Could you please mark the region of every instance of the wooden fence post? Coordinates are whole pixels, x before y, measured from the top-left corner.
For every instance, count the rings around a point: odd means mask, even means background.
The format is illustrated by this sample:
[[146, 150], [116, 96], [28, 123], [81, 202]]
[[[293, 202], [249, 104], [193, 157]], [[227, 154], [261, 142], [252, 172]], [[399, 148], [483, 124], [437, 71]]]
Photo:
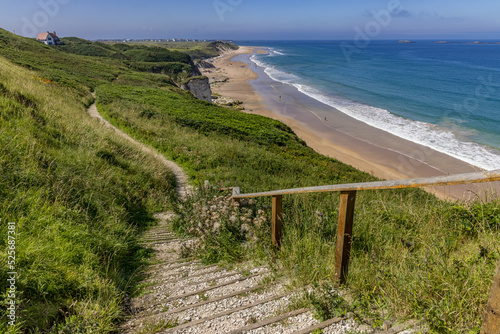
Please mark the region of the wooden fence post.
[[352, 241], [352, 236], [354, 213], [356, 195], [356, 191], [343, 191], [341, 194], [341, 199], [340, 203], [338, 224], [337, 239], [335, 265], [335, 279], [339, 281], [341, 285], [346, 282]]
[[[232, 190], [232, 196], [239, 196], [240, 194], [240, 188], [238, 187], [234, 187]], [[233, 202], [240, 204], [241, 203], [241, 199], [237, 198], [233, 198]]]
[[282, 228], [282, 195], [272, 196], [272, 243], [279, 248], [281, 246]]
[[488, 302], [484, 318], [484, 321], [481, 330], [480, 334], [496, 334], [500, 333], [500, 261], [499, 261], [493, 281], [491, 288]]

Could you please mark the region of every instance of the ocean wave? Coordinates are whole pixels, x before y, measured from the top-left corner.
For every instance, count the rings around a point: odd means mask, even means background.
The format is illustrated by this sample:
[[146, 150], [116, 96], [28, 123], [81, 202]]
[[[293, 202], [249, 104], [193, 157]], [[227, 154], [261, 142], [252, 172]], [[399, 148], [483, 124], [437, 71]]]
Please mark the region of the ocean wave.
[[289, 84], [291, 85], [300, 80], [301, 78], [291, 73], [287, 73], [279, 70], [274, 67], [269, 66], [263, 62], [259, 60], [259, 58], [255, 55], [254, 55], [249, 58], [253, 62], [258, 66], [264, 68], [264, 72], [274, 80], [285, 84]]
[[258, 59], [257, 55], [253, 54], [255, 55], [250, 56], [250, 58], [248, 58], [258, 66], [264, 68], [268, 67], [267, 66], [266, 64], [262, 62]]
[[264, 72], [270, 76], [275, 81], [294, 86], [302, 93], [324, 104], [334, 108], [352, 117], [369, 125], [402, 138], [422, 145], [451, 156], [486, 170], [494, 170], [500, 168], [500, 153], [491, 148], [469, 141], [461, 139], [454, 131], [432, 124], [408, 119], [392, 114], [387, 110], [371, 106], [339, 97], [330, 96], [306, 84], [303, 79], [291, 73], [286, 73], [266, 64], [254, 56], [250, 59], [259, 66], [264, 68]]
[[274, 56], [276, 55], [285, 56], [286, 54], [282, 52], [284, 50], [281, 50], [273, 48], [266, 48], [268, 49], [268, 52], [267, 56]]

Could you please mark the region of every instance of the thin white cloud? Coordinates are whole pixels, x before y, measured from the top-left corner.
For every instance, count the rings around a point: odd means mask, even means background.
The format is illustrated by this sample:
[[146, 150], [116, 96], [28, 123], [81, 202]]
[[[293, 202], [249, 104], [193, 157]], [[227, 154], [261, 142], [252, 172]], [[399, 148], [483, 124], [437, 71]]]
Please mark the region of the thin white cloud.
[[427, 21], [442, 21], [446, 20], [453, 21], [460, 21], [464, 20], [464, 18], [455, 16], [445, 16], [440, 14], [435, 11], [421, 11], [417, 16], [419, 19]]

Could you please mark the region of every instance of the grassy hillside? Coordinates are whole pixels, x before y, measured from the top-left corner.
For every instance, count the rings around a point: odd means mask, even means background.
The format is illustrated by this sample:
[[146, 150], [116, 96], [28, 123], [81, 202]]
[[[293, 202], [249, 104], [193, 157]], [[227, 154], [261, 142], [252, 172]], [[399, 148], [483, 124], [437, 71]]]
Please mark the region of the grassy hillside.
[[[370, 318], [375, 326], [386, 320], [411, 318], [424, 319], [435, 332], [478, 331], [499, 251], [499, 202], [464, 205], [442, 202], [421, 190], [364, 191], [358, 194], [351, 268], [347, 286], [353, 298], [348, 309], [363, 318]], [[320, 155], [304, 145], [285, 125], [270, 119], [226, 109], [195, 100], [174, 89], [167, 89], [159, 85], [137, 85], [104, 85], [97, 88], [99, 110], [111, 121], [141, 141], [148, 143], [184, 166], [194, 182], [200, 183], [206, 179], [219, 186], [240, 186], [244, 192], [260, 191], [292, 187], [368, 181], [374, 178], [339, 162]], [[180, 232], [204, 236], [205, 241], [197, 252], [206, 262], [235, 261], [259, 258], [267, 264], [274, 253], [270, 245], [269, 216], [270, 199], [255, 200], [248, 208], [237, 211], [238, 220], [235, 224], [234, 211], [227, 211], [216, 193], [203, 192], [199, 197], [179, 208], [180, 217], [177, 227]], [[276, 271], [294, 277], [297, 285], [332, 283], [338, 201], [338, 194], [301, 195], [284, 197], [284, 237], [282, 250], [277, 254]]]
[[[246, 208], [223, 209], [225, 201], [217, 191], [220, 186], [240, 186], [244, 192], [329, 184], [370, 181], [373, 177], [335, 160], [321, 156], [308, 147], [286, 126], [274, 120], [209, 104], [176, 87], [172, 77], [131, 66], [130, 60], [110, 55], [84, 56], [45, 46], [0, 30], [0, 87], [1, 119], [0, 194], [1, 242], [6, 246], [7, 222], [16, 222], [18, 230], [17, 249], [22, 328], [26, 331], [75, 333], [112, 332], [123, 313], [120, 308], [121, 296], [134, 283], [131, 274], [147, 257], [147, 251], [137, 245], [136, 236], [150, 224], [152, 212], [171, 208], [181, 215], [175, 226], [179, 232], [205, 236], [203, 242], [193, 252], [207, 262], [253, 260], [272, 264], [277, 273], [286, 274], [295, 279], [294, 284], [332, 284], [338, 199], [338, 194], [322, 194], [284, 197], [284, 235], [282, 251], [277, 252], [270, 246], [269, 199], [251, 201]], [[435, 332], [477, 332], [499, 252], [499, 202], [464, 205], [442, 202], [421, 190], [361, 191], [357, 199], [351, 267], [346, 287], [352, 297], [348, 303], [336, 303], [321, 295], [313, 304], [326, 315], [350, 311], [376, 325], [387, 319], [423, 318]], [[171, 175], [85, 115], [85, 107], [91, 102], [93, 89], [96, 93], [99, 111], [109, 120], [138, 140], [148, 144], [183, 166], [195, 185], [208, 179], [215, 189], [201, 191], [196, 197], [183, 203], [176, 201]], [[135, 48], [125, 44], [116, 44], [112, 47], [125, 55]], [[149, 58], [137, 59], [135, 66], [147, 66]], [[0, 289], [6, 291], [6, 277], [3, 273]], [[172, 67], [187, 63], [174, 61], [163, 64]], [[97, 45], [97, 49], [110, 50], [108, 45]], [[2, 255], [5, 259], [7, 247], [1, 247]], [[2, 273], [8, 272], [2, 261]]]
[[[124, 67], [106, 62], [98, 62], [60, 53], [28, 39], [20, 38], [1, 31], [0, 40], [9, 42], [0, 45], [0, 233], [1, 278], [2, 306], [6, 307], [7, 277], [7, 240], [8, 222], [14, 223], [16, 228], [16, 259], [15, 268], [18, 273], [16, 301], [18, 305], [17, 318], [17, 332], [105, 333], [113, 330], [123, 314], [122, 297], [127, 288], [134, 285], [134, 274], [139, 266], [147, 260], [149, 252], [137, 244], [137, 234], [153, 222], [150, 214], [170, 207], [175, 200], [174, 181], [170, 172], [89, 117], [85, 109], [93, 99], [89, 92], [99, 83], [110, 82]], [[0, 322], [2, 333], [6, 328], [6, 314], [2, 312]]]
[[178, 51], [172, 51], [162, 47], [124, 44], [120, 43], [114, 44], [107, 44], [99, 42], [94, 42], [72, 37], [62, 39], [64, 45], [55, 46], [51, 48], [71, 54], [100, 58], [100, 62], [105, 61], [116, 60], [115, 64], [137, 71], [166, 74], [175, 82], [180, 83], [190, 76], [200, 75], [198, 68], [194, 65], [193, 61], [189, 55]]
[[133, 45], [156, 46], [168, 49], [172, 51], [178, 51], [189, 55], [192, 59], [197, 60], [210, 58], [218, 56], [221, 50], [235, 50], [239, 48], [237, 45], [231, 43], [219, 41], [211, 42], [159, 42], [141, 41], [137, 42], [133, 41], [126, 44], [120, 43], [105, 43], [107, 44], [111, 44], [115, 47], [121, 47], [125, 46], [132, 47]]

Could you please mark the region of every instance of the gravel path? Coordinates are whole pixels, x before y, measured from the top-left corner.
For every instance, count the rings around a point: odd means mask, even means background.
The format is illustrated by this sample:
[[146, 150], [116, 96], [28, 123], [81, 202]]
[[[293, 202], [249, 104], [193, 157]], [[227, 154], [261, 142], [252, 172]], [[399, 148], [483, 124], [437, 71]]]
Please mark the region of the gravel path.
[[[193, 259], [181, 259], [180, 248], [196, 241], [192, 239], [184, 240], [180, 239], [171, 231], [170, 221], [175, 215], [169, 212], [155, 214], [155, 218], [160, 221], [159, 226], [153, 228], [142, 237], [142, 244], [153, 249], [156, 263], [146, 268], [142, 295], [127, 301], [130, 312], [127, 321], [120, 327], [123, 333], [153, 334], [158, 333], [194, 333], [198, 334], [243, 333], [273, 333], [284, 334], [289, 333], [306, 334], [318, 329], [326, 333], [402, 333], [407, 334], [416, 333], [418, 329], [407, 330], [407, 328], [418, 328], [416, 322], [392, 327], [388, 325], [385, 331], [372, 329], [368, 326], [357, 323], [351, 319], [337, 318], [321, 323], [315, 319], [311, 310], [292, 307], [293, 301], [301, 295], [303, 291], [288, 291], [282, 282], [270, 282], [268, 278], [270, 274], [266, 267], [248, 268], [243, 264], [231, 271], [214, 265], [206, 266]], [[94, 102], [88, 109], [89, 116], [95, 118], [146, 153], [150, 154], [173, 172], [175, 178], [177, 195], [183, 199], [194, 190], [188, 183], [188, 177], [179, 166], [154, 150], [136, 141], [101, 117]]]
[[[124, 333], [227, 333], [287, 312], [294, 296], [298, 296], [300, 292], [287, 291], [282, 283], [263, 283], [270, 274], [266, 267], [250, 268], [243, 267], [230, 270], [215, 266], [206, 266], [193, 260], [184, 262], [177, 251], [185, 241], [178, 239], [171, 239], [169, 220], [173, 214], [156, 215], [161, 224], [148, 234], [145, 238], [162, 236], [168, 240], [164, 242], [160, 240], [150, 246], [157, 255], [157, 259], [162, 262], [151, 266], [147, 271], [149, 278], [145, 281], [152, 285], [144, 287], [142, 295], [130, 301], [131, 316], [122, 328]], [[303, 319], [308, 315], [301, 314], [293, 326], [304, 328], [316, 322], [310, 314], [307, 322]], [[174, 323], [179, 326], [170, 328]]]
[[185, 198], [192, 190], [192, 188], [188, 182], [188, 176], [184, 172], [181, 167], [174, 162], [168, 160], [162, 155], [157, 152], [153, 149], [135, 140], [127, 134], [121, 130], [117, 128], [101, 116], [98, 111], [95, 102], [87, 110], [90, 116], [97, 119], [101, 122], [107, 127], [114, 130], [118, 135], [127, 140], [138, 147], [144, 152], [150, 154], [155, 157], [158, 161], [162, 162], [165, 166], [173, 172], [175, 178], [176, 184], [176, 191], [178, 195], [181, 199]]
[[147, 334], [160, 333], [191, 333], [195, 334], [244, 333], [252, 333], [307, 334], [319, 328], [325, 333], [402, 333], [409, 334], [417, 331], [404, 329], [417, 326], [413, 324], [392, 327], [388, 324], [386, 330], [374, 329], [367, 325], [357, 323], [352, 319], [338, 318], [321, 323], [314, 318], [312, 310], [292, 307], [293, 301], [300, 297], [303, 291], [289, 291], [281, 281], [273, 282], [268, 279], [270, 272], [266, 267], [250, 268], [243, 266], [230, 270], [214, 265], [206, 266], [192, 259], [188, 260], [181, 258], [178, 251], [183, 243], [194, 242], [172, 238], [169, 222], [173, 214], [156, 214], [161, 223], [143, 238], [155, 237], [159, 240], [150, 246], [156, 254], [159, 262], [147, 268], [148, 277], [144, 280], [147, 284], [142, 291], [142, 295], [131, 300], [129, 318], [122, 327], [122, 332]]

